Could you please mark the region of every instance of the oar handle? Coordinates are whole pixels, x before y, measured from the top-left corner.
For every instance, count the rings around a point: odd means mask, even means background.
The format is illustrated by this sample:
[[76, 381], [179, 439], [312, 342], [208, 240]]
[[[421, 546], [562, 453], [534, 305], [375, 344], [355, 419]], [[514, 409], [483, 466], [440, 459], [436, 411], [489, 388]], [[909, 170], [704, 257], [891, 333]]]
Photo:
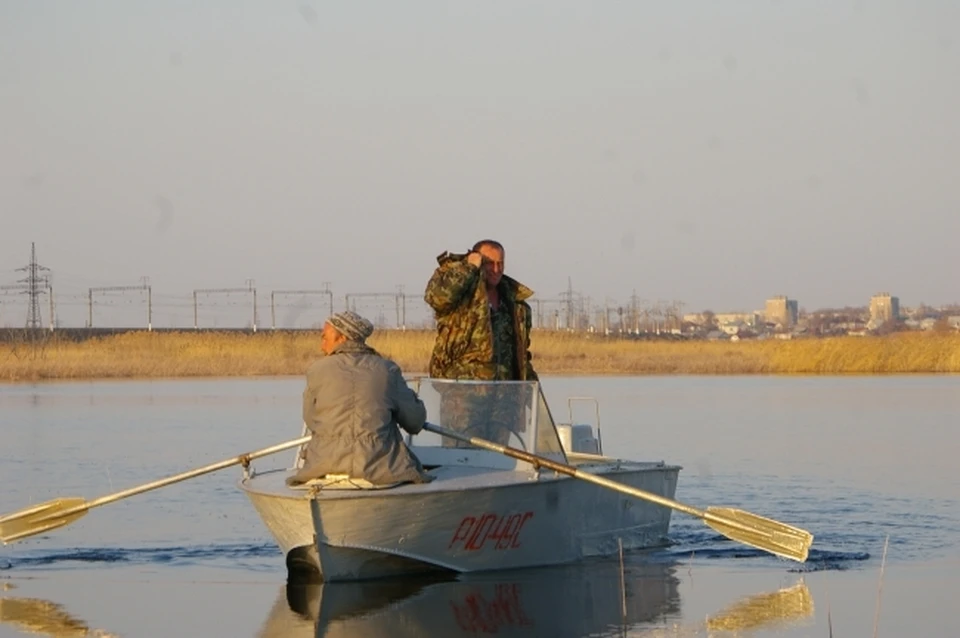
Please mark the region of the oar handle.
[[480, 448], [500, 453], [513, 458], [527, 462], [536, 467], [544, 467], [562, 474], [581, 479], [623, 493], [692, 515], [702, 518], [706, 515], [704, 511], [647, 491], [608, 479], [604, 477], [582, 471], [573, 466], [565, 464], [515, 448], [499, 444], [483, 439], [467, 436], [441, 426], [426, 422], [424, 429], [435, 433], [462, 441]]
[[58, 512], [56, 516], [60, 517], [108, 504], [135, 495], [163, 487], [235, 465], [247, 463], [252, 460], [305, 444], [311, 440], [312, 436], [303, 436], [303, 437], [254, 451], [242, 454], [208, 465], [165, 478], [94, 499], [72, 508]]

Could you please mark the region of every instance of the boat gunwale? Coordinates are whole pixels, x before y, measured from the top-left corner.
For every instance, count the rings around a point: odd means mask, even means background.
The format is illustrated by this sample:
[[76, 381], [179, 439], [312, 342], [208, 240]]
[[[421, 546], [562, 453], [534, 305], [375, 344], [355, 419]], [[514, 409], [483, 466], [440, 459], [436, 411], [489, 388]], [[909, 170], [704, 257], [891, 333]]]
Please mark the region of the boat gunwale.
[[[250, 483], [260, 477], [270, 477], [271, 483], [277, 479], [276, 475], [293, 473], [292, 469], [276, 468], [239, 479], [238, 485], [243, 491], [253, 495], [297, 501], [319, 500], [324, 501], [338, 501], [384, 497], [419, 496], [423, 495], [474, 491], [485, 489], [500, 489], [538, 484], [547, 485], [563, 480], [578, 480], [574, 477], [549, 470], [538, 472], [531, 470], [500, 470], [483, 467], [463, 466], [439, 466], [435, 468], [477, 469], [477, 473], [438, 479], [429, 483], [407, 483], [383, 489], [329, 490], [308, 488], [293, 489], [282, 483], [260, 488]], [[616, 461], [589, 465], [590, 473], [610, 478], [626, 474], [665, 472], [669, 474], [678, 473], [683, 467], [662, 462]], [[462, 483], [478, 476], [485, 477], [503, 477], [502, 480]], [[450, 486], [449, 481], [459, 481], [460, 485]]]

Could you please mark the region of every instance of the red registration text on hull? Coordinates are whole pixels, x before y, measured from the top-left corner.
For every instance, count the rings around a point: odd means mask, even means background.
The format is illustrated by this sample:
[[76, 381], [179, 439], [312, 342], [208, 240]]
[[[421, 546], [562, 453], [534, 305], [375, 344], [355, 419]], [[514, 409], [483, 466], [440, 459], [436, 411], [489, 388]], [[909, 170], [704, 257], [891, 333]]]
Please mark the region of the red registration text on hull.
[[456, 548], [471, 551], [477, 551], [486, 548], [497, 550], [504, 550], [521, 547], [520, 535], [525, 524], [533, 515], [532, 510], [522, 513], [506, 514], [486, 513], [476, 516], [466, 516], [462, 519], [454, 532], [448, 545], [448, 549]]

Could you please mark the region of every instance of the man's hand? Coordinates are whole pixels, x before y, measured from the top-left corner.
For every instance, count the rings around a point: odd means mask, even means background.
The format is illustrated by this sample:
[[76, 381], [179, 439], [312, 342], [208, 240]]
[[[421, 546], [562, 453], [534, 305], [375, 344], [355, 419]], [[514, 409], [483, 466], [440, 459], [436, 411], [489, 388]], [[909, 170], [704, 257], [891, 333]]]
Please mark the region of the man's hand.
[[483, 256], [478, 252], [470, 252], [467, 257], [468, 263], [480, 269], [483, 261]]

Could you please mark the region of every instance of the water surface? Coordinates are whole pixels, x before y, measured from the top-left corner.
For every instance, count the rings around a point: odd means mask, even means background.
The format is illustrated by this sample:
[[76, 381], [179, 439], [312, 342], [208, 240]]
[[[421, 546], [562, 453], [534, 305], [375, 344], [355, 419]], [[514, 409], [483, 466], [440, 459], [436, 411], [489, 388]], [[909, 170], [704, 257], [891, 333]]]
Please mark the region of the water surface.
[[[547, 378], [543, 383], [556, 420], [568, 421], [567, 396], [590, 396], [599, 399], [601, 439], [606, 454], [643, 460], [664, 460], [683, 465], [676, 499], [696, 506], [731, 505], [803, 527], [816, 534], [809, 562], [800, 565], [725, 540], [697, 519], [674, 512], [669, 549], [627, 555], [622, 571], [616, 558], [561, 568], [498, 573], [436, 582], [413, 581], [287, 589], [283, 559], [236, 484], [241, 470], [232, 468], [98, 508], [67, 527], [0, 548], [0, 635], [245, 636], [437, 635], [826, 636], [872, 635], [876, 616], [881, 635], [960, 635], [949, 604], [960, 592], [960, 487], [951, 435], [960, 406], [960, 377], [719, 377]], [[0, 514], [61, 495], [92, 498], [299, 436], [300, 379], [239, 379], [61, 383], [0, 387]], [[595, 404], [581, 399], [571, 404], [574, 422], [595, 422]], [[290, 465], [292, 451], [254, 462], [258, 470]]]

